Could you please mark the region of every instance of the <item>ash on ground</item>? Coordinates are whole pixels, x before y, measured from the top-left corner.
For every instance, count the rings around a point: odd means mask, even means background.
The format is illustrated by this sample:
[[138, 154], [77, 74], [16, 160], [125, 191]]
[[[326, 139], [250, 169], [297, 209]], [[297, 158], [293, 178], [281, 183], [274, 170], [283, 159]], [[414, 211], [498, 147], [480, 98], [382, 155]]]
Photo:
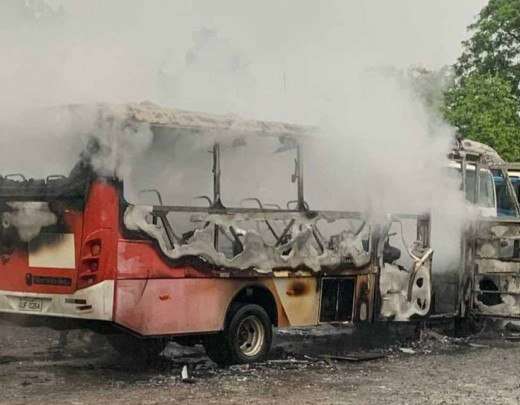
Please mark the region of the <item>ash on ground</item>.
[[305, 403], [472, 403], [517, 403], [520, 399], [520, 383], [517, 377], [517, 366], [520, 359], [520, 335], [514, 326], [498, 331], [493, 324], [484, 323], [467, 335], [459, 336], [438, 328], [430, 328], [423, 324], [409, 325], [386, 324], [354, 329], [327, 327], [278, 331], [270, 358], [266, 363], [219, 368], [206, 357], [201, 346], [187, 347], [169, 344], [158, 363], [142, 364], [122, 358], [111, 349], [103, 336], [84, 331], [57, 332], [44, 328], [23, 328], [0, 324], [0, 384], [2, 388], [2, 403], [21, 404], [30, 402], [84, 404], [92, 403], [151, 404], [176, 403], [274, 403], [290, 401]]

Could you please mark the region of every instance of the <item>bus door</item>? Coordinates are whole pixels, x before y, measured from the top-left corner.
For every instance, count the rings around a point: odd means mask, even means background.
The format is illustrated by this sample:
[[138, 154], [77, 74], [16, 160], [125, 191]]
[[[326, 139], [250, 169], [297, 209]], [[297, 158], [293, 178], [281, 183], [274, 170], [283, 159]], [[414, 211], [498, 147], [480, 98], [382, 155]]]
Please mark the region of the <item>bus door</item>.
[[378, 246], [378, 256], [380, 272], [379, 282], [380, 302], [380, 319], [386, 320], [405, 321], [423, 317], [429, 315], [432, 305], [432, 273], [431, 275], [433, 251], [430, 246], [430, 238], [431, 228], [429, 215], [416, 216], [412, 215], [392, 215], [382, 231]]

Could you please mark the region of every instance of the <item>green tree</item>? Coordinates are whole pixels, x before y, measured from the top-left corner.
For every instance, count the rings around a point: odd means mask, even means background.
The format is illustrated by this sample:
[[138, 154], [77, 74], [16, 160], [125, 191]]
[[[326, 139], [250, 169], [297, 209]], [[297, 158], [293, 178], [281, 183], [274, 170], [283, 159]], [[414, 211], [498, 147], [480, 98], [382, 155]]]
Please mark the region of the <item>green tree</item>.
[[505, 159], [509, 161], [520, 161], [520, 118], [518, 114], [520, 103], [510, 82], [499, 75], [473, 73], [462, 81], [462, 85], [457, 85], [448, 90], [445, 95], [445, 104], [443, 111], [446, 118], [459, 129], [460, 133], [465, 137], [479, 141], [492, 146]]
[[520, 162], [520, 119], [518, 114], [520, 110], [520, 0], [490, 0], [480, 13], [475, 23], [469, 26], [472, 37], [463, 43], [464, 48], [463, 53], [454, 67], [455, 75], [454, 85], [445, 93], [443, 112], [446, 119], [460, 130], [463, 136], [485, 143], [495, 148], [500, 155], [507, 160]]
[[519, 94], [518, 85], [520, 81], [520, 0], [490, 0], [479, 14], [477, 21], [468, 28], [472, 34], [471, 38], [463, 43], [465, 50], [455, 66], [456, 75], [460, 78], [465, 78], [474, 73], [498, 75], [510, 81], [516, 93]]

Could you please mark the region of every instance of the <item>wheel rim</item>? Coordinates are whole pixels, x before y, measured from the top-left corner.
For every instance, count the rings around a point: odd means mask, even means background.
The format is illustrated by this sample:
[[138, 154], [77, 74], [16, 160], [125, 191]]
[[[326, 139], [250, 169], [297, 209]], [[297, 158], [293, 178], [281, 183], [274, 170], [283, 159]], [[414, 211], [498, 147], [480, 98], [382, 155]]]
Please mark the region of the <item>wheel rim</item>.
[[253, 357], [260, 353], [265, 339], [265, 328], [261, 321], [255, 316], [251, 315], [243, 319], [240, 323], [237, 330], [238, 344], [239, 350], [244, 356]]

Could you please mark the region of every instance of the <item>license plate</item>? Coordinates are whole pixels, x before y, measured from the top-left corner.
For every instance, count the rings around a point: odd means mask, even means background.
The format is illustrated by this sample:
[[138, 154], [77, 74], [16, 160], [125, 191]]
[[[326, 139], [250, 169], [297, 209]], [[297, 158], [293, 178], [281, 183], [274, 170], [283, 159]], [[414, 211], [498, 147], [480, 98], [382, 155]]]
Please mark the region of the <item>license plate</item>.
[[23, 311], [42, 312], [43, 307], [42, 303], [42, 299], [38, 298], [21, 297], [19, 301], [19, 310]]

